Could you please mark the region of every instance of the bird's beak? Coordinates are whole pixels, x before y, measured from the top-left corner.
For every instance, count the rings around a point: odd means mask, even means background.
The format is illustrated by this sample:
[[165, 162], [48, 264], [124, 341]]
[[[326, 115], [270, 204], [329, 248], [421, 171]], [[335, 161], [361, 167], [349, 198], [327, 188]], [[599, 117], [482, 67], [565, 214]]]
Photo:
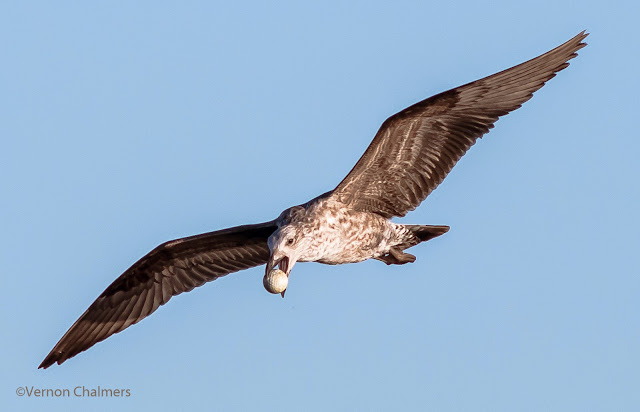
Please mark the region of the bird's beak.
[[287, 274], [288, 277], [290, 269], [289, 265], [290, 259], [286, 255], [281, 257], [271, 256], [271, 257], [266, 266], [265, 274], [268, 274], [274, 267], [278, 266], [280, 270], [281, 270]]
[[[267, 274], [277, 265], [279, 269], [286, 273], [288, 278], [292, 265], [290, 267], [290, 261], [289, 257], [285, 255], [281, 257], [277, 257], [272, 255], [269, 260], [266, 266], [265, 275]], [[283, 299], [286, 291], [281, 292], [281, 293]]]

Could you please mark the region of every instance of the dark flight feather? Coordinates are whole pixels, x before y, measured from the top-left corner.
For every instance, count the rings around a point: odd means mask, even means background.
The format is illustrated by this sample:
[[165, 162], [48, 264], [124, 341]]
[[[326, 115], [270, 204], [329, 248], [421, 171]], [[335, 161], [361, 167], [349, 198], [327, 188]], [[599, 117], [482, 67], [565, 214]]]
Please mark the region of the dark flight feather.
[[231, 273], [266, 263], [269, 257], [268, 238], [277, 228], [276, 223], [274, 221], [261, 224], [240, 226], [167, 242], [157, 247], [129, 268], [109, 286], [70, 328], [40, 365], [39, 368], [47, 368], [56, 362], [59, 364], [112, 335], [121, 331], [147, 317], [172, 297]]

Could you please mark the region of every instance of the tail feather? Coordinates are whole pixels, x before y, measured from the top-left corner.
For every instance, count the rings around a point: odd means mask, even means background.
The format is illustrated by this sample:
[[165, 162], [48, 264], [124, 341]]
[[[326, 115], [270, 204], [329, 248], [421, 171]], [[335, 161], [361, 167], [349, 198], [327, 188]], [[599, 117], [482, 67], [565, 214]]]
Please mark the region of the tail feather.
[[406, 225], [406, 228], [410, 230], [421, 242], [427, 241], [434, 238], [439, 236], [449, 231], [450, 227], [448, 226], [417, 225]]

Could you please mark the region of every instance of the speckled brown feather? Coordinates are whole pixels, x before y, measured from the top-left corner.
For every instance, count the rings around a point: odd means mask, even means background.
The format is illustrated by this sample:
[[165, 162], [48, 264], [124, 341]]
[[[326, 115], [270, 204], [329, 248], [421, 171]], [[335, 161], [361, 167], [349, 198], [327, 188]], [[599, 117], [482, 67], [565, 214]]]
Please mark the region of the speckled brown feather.
[[332, 197], [342, 202], [354, 210], [375, 213], [387, 218], [404, 215], [418, 206], [444, 179], [456, 163], [477, 140], [491, 129], [498, 118], [518, 108], [558, 72], [570, 64], [566, 62], [576, 56], [576, 52], [587, 44], [582, 42], [587, 35], [584, 31], [562, 45], [538, 57], [504, 71], [433, 96], [410, 107], [390, 117], [384, 122], [370, 145], [351, 171], [332, 193]]

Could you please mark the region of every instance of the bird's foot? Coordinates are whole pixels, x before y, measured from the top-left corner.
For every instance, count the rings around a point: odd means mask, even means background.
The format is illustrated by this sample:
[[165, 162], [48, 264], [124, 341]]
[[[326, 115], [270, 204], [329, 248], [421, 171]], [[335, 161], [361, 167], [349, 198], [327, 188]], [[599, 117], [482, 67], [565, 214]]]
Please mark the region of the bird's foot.
[[386, 263], [388, 265], [395, 264], [400, 265], [408, 263], [412, 263], [415, 262], [416, 258], [415, 256], [404, 252], [398, 248], [392, 247], [388, 254], [374, 258]]

